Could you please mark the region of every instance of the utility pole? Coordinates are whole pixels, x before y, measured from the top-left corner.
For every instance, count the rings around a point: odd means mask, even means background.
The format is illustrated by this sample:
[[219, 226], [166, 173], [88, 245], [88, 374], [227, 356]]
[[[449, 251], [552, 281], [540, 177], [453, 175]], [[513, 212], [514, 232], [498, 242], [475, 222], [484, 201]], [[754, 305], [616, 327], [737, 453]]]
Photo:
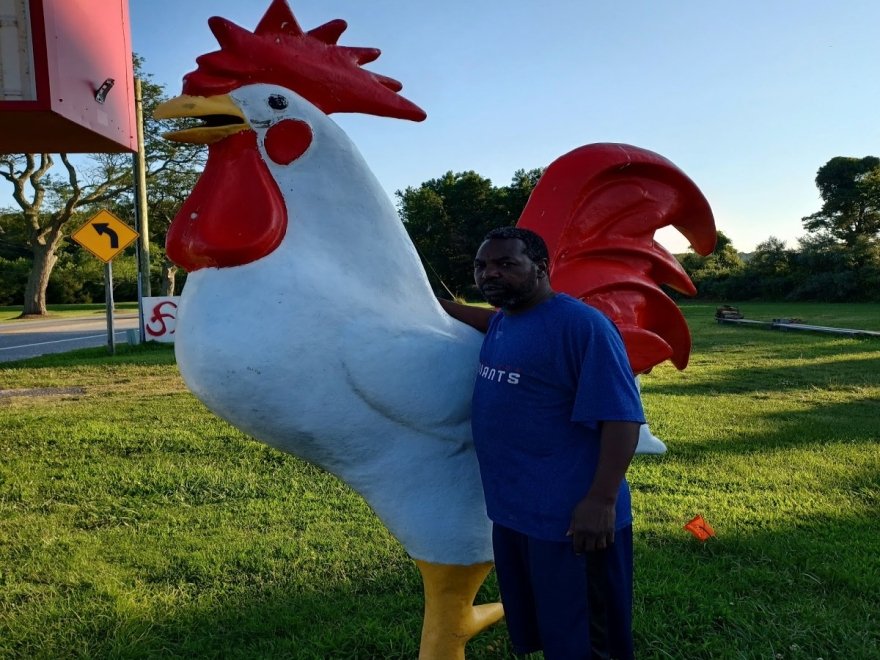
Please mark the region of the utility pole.
[[145, 332], [143, 318], [143, 297], [151, 297], [148, 207], [147, 203], [143, 111], [142, 85], [140, 78], [134, 78], [137, 143], [138, 150], [133, 159], [133, 164], [135, 188], [135, 207], [136, 227], [139, 234], [139, 238], [137, 254], [138, 258], [138, 291], [140, 340], [145, 341]]

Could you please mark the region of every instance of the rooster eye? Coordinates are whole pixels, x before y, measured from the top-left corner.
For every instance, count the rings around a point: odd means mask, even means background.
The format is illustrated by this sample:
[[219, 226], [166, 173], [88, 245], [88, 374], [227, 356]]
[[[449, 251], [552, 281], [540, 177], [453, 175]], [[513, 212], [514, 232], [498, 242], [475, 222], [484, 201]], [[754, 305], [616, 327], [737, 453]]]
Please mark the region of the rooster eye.
[[272, 108], [276, 110], [283, 110], [288, 106], [288, 102], [286, 98], [280, 95], [270, 95], [268, 99], [268, 105]]

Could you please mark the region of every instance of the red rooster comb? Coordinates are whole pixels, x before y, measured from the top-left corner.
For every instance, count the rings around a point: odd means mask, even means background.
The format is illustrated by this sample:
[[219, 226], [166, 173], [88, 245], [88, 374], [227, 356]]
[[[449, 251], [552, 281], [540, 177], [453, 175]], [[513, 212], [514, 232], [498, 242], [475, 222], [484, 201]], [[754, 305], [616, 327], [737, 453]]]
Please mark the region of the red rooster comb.
[[606, 313], [621, 331], [634, 373], [643, 373], [669, 358], [679, 370], [687, 366], [691, 345], [690, 333], [682, 313], [661, 288], [661, 283], [690, 296], [697, 291], [676, 258], [653, 240], [655, 230], [672, 225], [687, 238], [696, 252], [705, 255], [713, 251], [717, 234], [711, 208], [697, 186], [671, 162], [654, 152], [623, 144], [591, 144], [572, 151], [550, 165], [535, 188], [516, 226], [534, 230], [546, 240], [550, 256], [550, 281], [554, 289], [577, 297]]
[[253, 33], [219, 16], [209, 19], [210, 28], [222, 49], [197, 57], [198, 68], [184, 76], [183, 93], [202, 97], [222, 94], [246, 84], [267, 83], [283, 86], [301, 95], [327, 114], [335, 112], [354, 112], [421, 121], [427, 116], [419, 107], [398, 94], [402, 86], [398, 81], [363, 69], [361, 65], [374, 61], [381, 55], [379, 49], [338, 46], [337, 41], [347, 27], [346, 22], [338, 18], [306, 32], [301, 29], [286, 0], [274, 0]]

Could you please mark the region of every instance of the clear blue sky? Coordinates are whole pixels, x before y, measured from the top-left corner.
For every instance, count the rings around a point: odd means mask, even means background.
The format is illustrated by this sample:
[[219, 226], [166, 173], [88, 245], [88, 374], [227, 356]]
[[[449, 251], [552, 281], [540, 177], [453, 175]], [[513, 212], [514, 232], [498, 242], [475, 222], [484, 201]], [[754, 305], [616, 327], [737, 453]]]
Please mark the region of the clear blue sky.
[[[508, 183], [515, 169], [545, 166], [565, 152], [588, 142], [625, 142], [657, 151], [677, 164], [700, 186], [715, 211], [717, 225], [745, 252], [773, 234], [793, 247], [803, 232], [800, 219], [821, 207], [814, 181], [816, 170], [834, 156], [880, 155], [880, 37], [880, 3], [875, 0], [740, 0], [725, 3], [702, 0], [633, 0], [617, 2], [594, 0], [447, 0], [440, 2], [393, 0], [289, 0], [304, 30], [338, 17], [350, 24], [340, 44], [381, 48], [383, 55], [367, 68], [402, 81], [405, 95], [429, 113], [424, 123], [357, 115], [333, 115], [356, 143], [389, 193], [453, 171], [474, 170], [499, 185]], [[146, 58], [146, 67], [171, 95], [179, 92], [182, 75], [194, 68], [197, 55], [217, 49], [206, 18], [218, 14], [252, 30], [269, 4], [268, 0], [130, 0], [134, 51]], [[687, 244], [672, 231], [658, 234], [659, 241], [677, 253]]]

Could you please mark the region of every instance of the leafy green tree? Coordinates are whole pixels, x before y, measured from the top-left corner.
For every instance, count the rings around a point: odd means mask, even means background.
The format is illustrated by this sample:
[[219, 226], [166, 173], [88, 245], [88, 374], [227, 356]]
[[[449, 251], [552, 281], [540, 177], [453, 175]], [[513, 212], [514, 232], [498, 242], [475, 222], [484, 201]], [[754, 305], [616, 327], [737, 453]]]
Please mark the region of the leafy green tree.
[[[23, 295], [23, 315], [45, 315], [47, 292], [51, 275], [58, 261], [58, 253], [67, 234], [101, 207], [109, 207], [113, 210], [132, 209], [133, 181], [132, 158], [127, 154], [91, 154], [84, 164], [74, 164], [67, 154], [35, 154], [0, 154], [0, 176], [12, 185], [12, 197], [19, 209], [15, 216], [18, 231], [23, 237], [23, 244], [31, 253], [32, 264]], [[181, 127], [181, 120], [156, 121], [152, 117], [153, 110], [164, 98], [164, 89], [143, 72], [143, 60], [134, 56], [135, 75], [142, 79], [145, 125], [145, 153], [147, 165], [148, 195], [150, 184], [181, 190], [192, 183], [192, 172], [202, 167], [204, 160], [204, 148], [199, 145], [185, 145], [162, 140], [161, 133]], [[133, 214], [122, 218], [133, 225]], [[62, 167], [59, 174], [54, 168], [59, 162]]]
[[702, 256], [694, 252], [692, 248], [679, 260], [697, 288], [699, 297], [713, 299], [741, 299], [754, 296], [753, 286], [746, 288], [747, 281], [744, 277], [745, 265], [741, 257], [729, 238], [719, 229], [715, 249], [710, 255]]
[[857, 280], [853, 272], [846, 248], [829, 235], [824, 233], [801, 238], [799, 242], [800, 249], [796, 254], [792, 264], [795, 275], [793, 289], [787, 297], [791, 300], [800, 301], [839, 302], [853, 299], [858, 289]]
[[880, 158], [868, 156], [863, 158], [837, 157], [831, 159], [819, 169], [815, 181], [824, 202], [821, 210], [801, 220], [807, 231], [828, 236], [851, 248], [856, 246], [860, 239], [874, 241], [880, 232]]
[[30, 251], [24, 245], [24, 237], [17, 224], [18, 216], [13, 212], [0, 210], [0, 305], [14, 305], [21, 304], [22, 295], [30, 267]]
[[518, 220], [531, 194], [545, 170], [545, 168], [537, 168], [529, 170], [520, 169], [515, 171], [510, 184], [506, 187], [502, 189], [503, 204], [509, 216], [513, 218], [514, 223]]
[[767, 277], [780, 276], [785, 276], [789, 274], [791, 269], [791, 252], [786, 247], [785, 242], [771, 235], [767, 240], [757, 245], [748, 262], [748, 269], [759, 275]]
[[[175, 295], [177, 266], [167, 259], [164, 246], [168, 229], [179, 208], [190, 194], [203, 169], [207, 155], [206, 145], [184, 144], [166, 140], [161, 136], [166, 132], [177, 130], [191, 123], [188, 119], [157, 120], [152, 117], [157, 106], [168, 98], [165, 88], [152, 80], [152, 76], [142, 73], [144, 61], [136, 56], [137, 74], [142, 80], [145, 152], [147, 163], [147, 202], [149, 222], [152, 279], [158, 282], [161, 295]], [[125, 196], [121, 202], [134, 223], [133, 197]]]
[[834, 302], [880, 300], [880, 242], [862, 237], [851, 247], [837, 241], [827, 233], [800, 238], [800, 249], [792, 256], [793, 288], [788, 299]]
[[792, 266], [793, 252], [787, 249], [785, 242], [772, 236], [765, 241], [757, 245], [745, 267], [745, 271], [761, 299], [782, 300], [788, 296], [794, 286]]
[[789, 260], [791, 289], [787, 297], [792, 300], [845, 301], [880, 299], [880, 178], [880, 158], [869, 156], [863, 158], [841, 157], [832, 158], [818, 170], [815, 181], [823, 201], [822, 209], [802, 219], [803, 225], [810, 233], [800, 239], [798, 249], [791, 252]]
[[396, 193], [400, 217], [425, 263], [426, 269], [438, 293], [444, 290], [456, 296], [475, 294], [472, 274], [473, 257], [484, 235], [493, 228], [515, 224], [542, 170], [517, 170], [509, 186], [495, 187], [490, 180], [472, 171], [458, 173], [448, 172], [440, 178], [429, 180], [416, 187], [410, 187]]
[[718, 229], [715, 250], [707, 256], [698, 255], [691, 247], [681, 260], [683, 266], [693, 280], [712, 275], [728, 275], [744, 267], [744, 262], [730, 239], [722, 231]]
[[[158, 283], [158, 295], [166, 296], [173, 295], [178, 287], [178, 267], [168, 259], [165, 250], [165, 238], [171, 223], [180, 207], [189, 195], [201, 173], [200, 169], [189, 169], [148, 179], [147, 205], [148, 209], [150, 242], [151, 280], [154, 292]], [[132, 227], [135, 220], [134, 199], [130, 196], [125, 196], [114, 210], [123, 219], [130, 218]], [[201, 169], [204, 163], [200, 160], [196, 162]]]

